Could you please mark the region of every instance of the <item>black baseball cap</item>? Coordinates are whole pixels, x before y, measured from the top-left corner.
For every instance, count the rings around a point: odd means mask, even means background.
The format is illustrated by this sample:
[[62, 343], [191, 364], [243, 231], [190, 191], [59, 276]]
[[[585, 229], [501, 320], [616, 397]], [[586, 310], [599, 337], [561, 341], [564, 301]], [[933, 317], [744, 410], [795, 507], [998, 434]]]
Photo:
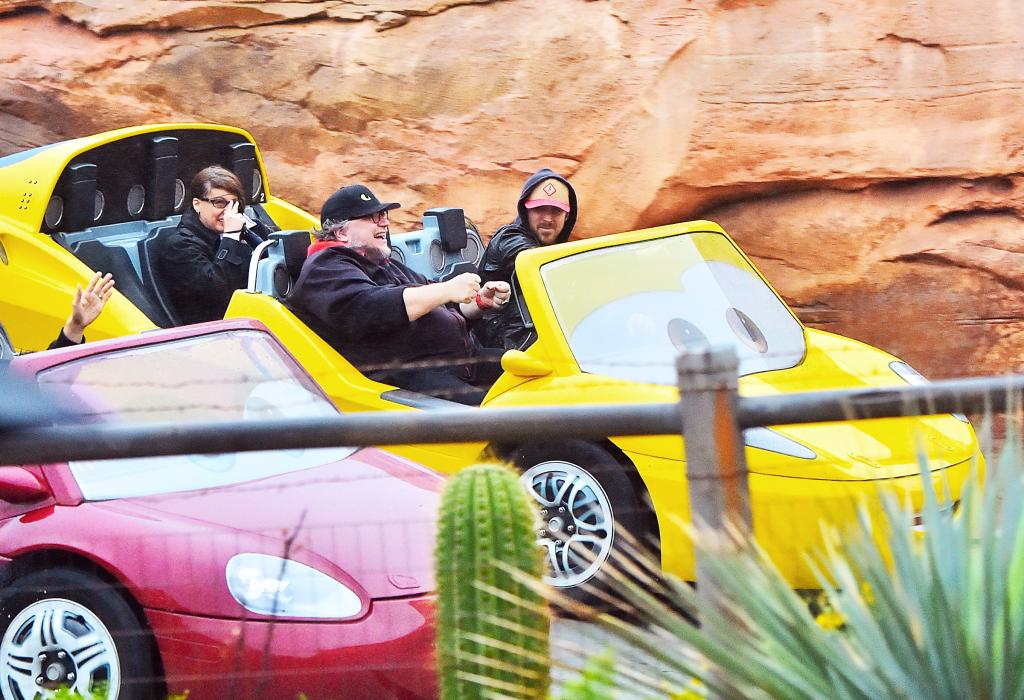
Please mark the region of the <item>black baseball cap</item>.
[[400, 208], [400, 203], [382, 203], [365, 185], [350, 185], [339, 189], [328, 198], [321, 209], [321, 225], [328, 220], [350, 220], [364, 217], [384, 211]]

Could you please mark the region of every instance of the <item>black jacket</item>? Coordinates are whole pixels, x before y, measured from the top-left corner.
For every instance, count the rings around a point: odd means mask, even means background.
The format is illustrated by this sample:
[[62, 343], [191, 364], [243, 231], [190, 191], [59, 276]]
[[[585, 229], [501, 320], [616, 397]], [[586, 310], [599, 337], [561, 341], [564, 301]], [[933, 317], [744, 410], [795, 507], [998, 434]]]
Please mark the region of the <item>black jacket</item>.
[[56, 339], [50, 343], [47, 349], [50, 350], [76, 346], [84, 343], [85, 339], [78, 343], [72, 341], [65, 335], [63, 327]]
[[246, 286], [250, 258], [254, 248], [269, 232], [265, 225], [258, 221], [255, 230], [244, 229], [241, 241], [235, 241], [205, 227], [192, 207], [187, 205], [177, 230], [162, 247], [159, 265], [160, 275], [181, 323], [186, 324], [222, 319], [233, 292]]
[[[480, 264], [480, 275], [483, 283], [498, 280], [511, 284], [515, 269], [515, 259], [521, 251], [541, 246], [541, 242], [527, 226], [527, 211], [524, 206], [527, 196], [536, 185], [545, 179], [554, 178], [564, 183], [568, 189], [570, 210], [567, 214], [563, 228], [555, 242], [560, 243], [567, 240], [576, 223], [578, 210], [576, 194], [569, 181], [547, 168], [542, 168], [529, 177], [524, 184], [517, 203], [517, 217], [513, 222], [498, 229], [490, 240]], [[477, 326], [477, 335], [482, 344], [489, 347], [520, 348], [531, 340], [516, 305], [510, 304], [499, 313], [491, 316]]]
[[427, 279], [401, 264], [390, 260], [378, 265], [357, 252], [342, 246], [334, 246], [316, 253], [306, 260], [294, 289], [289, 295], [286, 304], [303, 322], [368, 376], [376, 380], [395, 384], [394, 371], [412, 362], [433, 361], [461, 363], [472, 355], [472, 346], [465, 318], [453, 305], [438, 307], [412, 322], [408, 319], [403, 294], [406, 287], [427, 283]]

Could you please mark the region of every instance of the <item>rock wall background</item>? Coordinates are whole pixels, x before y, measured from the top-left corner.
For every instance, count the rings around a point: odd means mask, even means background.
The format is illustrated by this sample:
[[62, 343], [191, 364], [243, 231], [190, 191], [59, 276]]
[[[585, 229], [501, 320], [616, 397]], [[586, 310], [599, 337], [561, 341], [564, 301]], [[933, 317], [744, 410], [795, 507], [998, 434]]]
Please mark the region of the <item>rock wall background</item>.
[[571, 177], [581, 199], [580, 237], [696, 218], [715, 219], [731, 232], [806, 323], [856, 337], [896, 353], [936, 378], [1024, 369], [1024, 119], [1024, 5], [1014, 0], [834, 0], [461, 0], [234, 2], [173, 0], [127, 3], [111, 0], [0, 0], [0, 155], [56, 140], [146, 121], [206, 120], [240, 125], [253, 133], [268, 165], [272, 191], [313, 211], [338, 184], [360, 181], [403, 204], [396, 229], [411, 225], [428, 206], [460, 205], [487, 233], [507, 221], [524, 177], [543, 164]]

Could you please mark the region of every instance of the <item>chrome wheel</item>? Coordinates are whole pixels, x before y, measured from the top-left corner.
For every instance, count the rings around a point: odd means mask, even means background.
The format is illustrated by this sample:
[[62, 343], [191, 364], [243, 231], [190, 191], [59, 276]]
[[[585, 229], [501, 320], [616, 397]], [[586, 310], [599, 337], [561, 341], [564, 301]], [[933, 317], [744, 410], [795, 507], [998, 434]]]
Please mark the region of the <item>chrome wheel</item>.
[[543, 529], [538, 530], [537, 544], [544, 548], [549, 568], [545, 581], [555, 587], [564, 588], [575, 587], [587, 581], [596, 573], [612, 551], [614, 539], [614, 517], [610, 500], [601, 485], [589, 472], [570, 462], [555, 460], [538, 463], [525, 471], [521, 478], [540, 506]]
[[121, 684], [121, 671], [113, 636], [96, 614], [80, 604], [62, 598], [50, 598], [38, 601], [24, 608], [11, 621], [0, 643], [0, 683], [4, 697], [16, 700], [30, 700], [53, 697], [59, 689], [66, 688], [85, 697], [105, 697], [109, 700], [116, 698]]

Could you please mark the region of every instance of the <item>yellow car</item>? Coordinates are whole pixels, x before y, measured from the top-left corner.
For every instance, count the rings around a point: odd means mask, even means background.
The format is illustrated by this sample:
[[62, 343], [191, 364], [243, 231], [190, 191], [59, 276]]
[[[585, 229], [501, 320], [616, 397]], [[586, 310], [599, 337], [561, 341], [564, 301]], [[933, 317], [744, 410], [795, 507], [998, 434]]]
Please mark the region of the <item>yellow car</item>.
[[[760, 395], [923, 382], [910, 367], [880, 350], [830, 333], [805, 328], [724, 231], [712, 222], [696, 221], [533, 249], [517, 258], [516, 306], [535, 335], [531, 345], [503, 356], [503, 374], [491, 388], [482, 407], [677, 402], [674, 359], [681, 350], [731, 344], [740, 356], [741, 394]], [[430, 409], [447, 403], [368, 380], [281, 304], [302, 261], [313, 216], [271, 195], [259, 151], [246, 131], [214, 125], [174, 124], [130, 128], [52, 145], [0, 159], [0, 315], [16, 350], [42, 349], [62, 324], [76, 282], [85, 282], [94, 268], [115, 273], [118, 293], [88, 334], [92, 340], [173, 324], [173, 315], [151, 271], [163, 232], [172, 229], [185, 202], [185, 184], [196, 171], [214, 162], [230, 167], [250, 186], [252, 214], [282, 229], [254, 259], [248, 290], [236, 292], [225, 316], [256, 318], [277, 336], [343, 411]], [[924, 501], [918, 459], [926, 459], [933, 483], [952, 508], [965, 477], [981, 457], [974, 432], [964, 417], [946, 415], [752, 429], [745, 432], [755, 533], [795, 588], [818, 586], [805, 556], [821, 544], [821, 522], [848, 523], [861, 501], [877, 516], [879, 487], [902, 494], [917, 508]], [[678, 436], [614, 437], [593, 442], [567, 438], [559, 444], [533, 442], [526, 435], [519, 444], [486, 446], [481, 443], [402, 446], [391, 450], [450, 474], [478, 460], [488, 446], [516, 464], [540, 505], [545, 527], [537, 536], [549, 559], [551, 584], [573, 590], [591, 578], [615, 548], [617, 527], [659, 538], [663, 568], [688, 580], [695, 577], [692, 547], [685, 532], [689, 508], [682, 439]], [[436, 275], [476, 261], [480, 242], [451, 229], [451, 211], [436, 210], [437, 226], [394, 241], [394, 253]]]

